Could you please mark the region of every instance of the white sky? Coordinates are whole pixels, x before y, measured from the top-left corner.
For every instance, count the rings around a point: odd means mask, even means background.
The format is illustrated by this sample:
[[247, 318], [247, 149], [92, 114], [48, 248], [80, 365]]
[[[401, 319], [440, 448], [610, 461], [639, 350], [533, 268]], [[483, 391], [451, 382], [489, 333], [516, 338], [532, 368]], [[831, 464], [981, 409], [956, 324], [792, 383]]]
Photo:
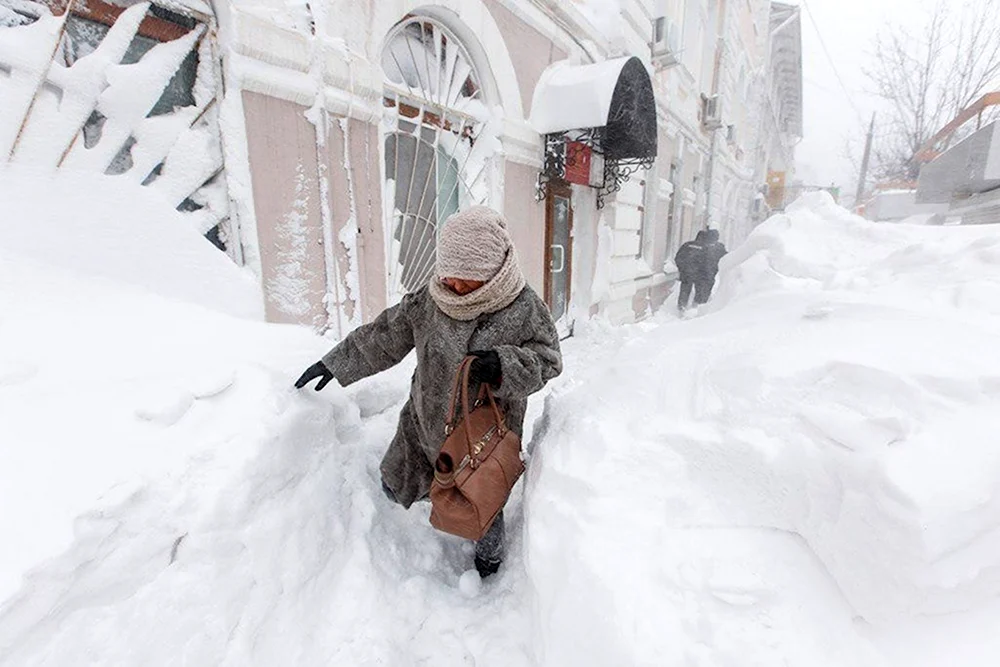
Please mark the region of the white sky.
[[[880, 103], [866, 92], [870, 87], [863, 73], [863, 67], [869, 62], [874, 38], [878, 31], [889, 23], [902, 23], [919, 26], [929, 12], [930, 0], [786, 0], [802, 6], [804, 138], [797, 148], [797, 176], [808, 184], [841, 186], [843, 194], [852, 199], [857, 179], [854, 167], [845, 155], [847, 142], [851, 141], [856, 154], [860, 157], [863, 147], [863, 136], [871, 117]], [[820, 36], [829, 50], [830, 59], [824, 52]], [[839, 82], [834, 65], [844, 85]], [[962, 0], [950, 0], [959, 5]]]

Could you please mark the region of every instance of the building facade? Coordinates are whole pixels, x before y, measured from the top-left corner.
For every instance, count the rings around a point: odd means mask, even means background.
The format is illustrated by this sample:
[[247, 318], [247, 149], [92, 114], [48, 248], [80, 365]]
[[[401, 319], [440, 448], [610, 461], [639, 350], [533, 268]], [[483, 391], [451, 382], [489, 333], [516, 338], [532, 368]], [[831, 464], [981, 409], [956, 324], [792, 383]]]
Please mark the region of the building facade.
[[[342, 336], [430, 279], [438, 224], [458, 209], [481, 202], [506, 215], [530, 285], [545, 298], [565, 335], [577, 320], [599, 315], [620, 323], [640, 319], [663, 304], [673, 280], [671, 256], [703, 226], [718, 227], [729, 244], [739, 243], [763, 214], [768, 174], [791, 172], [792, 146], [801, 132], [801, 55], [797, 8], [759, 0], [624, 0], [606, 14], [607, 3], [547, 0], [335, 0], [291, 6], [277, 0], [244, 0], [206, 4], [199, 0], [156, 0], [152, 6], [96, 0], [0, 0], [10, 28], [0, 28], [0, 88], [20, 94], [16, 103], [0, 101], [0, 150], [11, 162], [44, 160], [59, 168], [83, 164], [168, 190], [216, 244], [259, 277], [269, 321], [304, 324]], [[149, 103], [123, 110], [114, 105], [114, 78], [85, 77], [84, 72], [118, 65], [117, 71], [159, 76], [146, 93]], [[51, 92], [77, 102], [73, 115], [53, 101], [66, 140], [37, 142]], [[46, 43], [32, 59], [16, 54], [29, 31], [32, 41]]]

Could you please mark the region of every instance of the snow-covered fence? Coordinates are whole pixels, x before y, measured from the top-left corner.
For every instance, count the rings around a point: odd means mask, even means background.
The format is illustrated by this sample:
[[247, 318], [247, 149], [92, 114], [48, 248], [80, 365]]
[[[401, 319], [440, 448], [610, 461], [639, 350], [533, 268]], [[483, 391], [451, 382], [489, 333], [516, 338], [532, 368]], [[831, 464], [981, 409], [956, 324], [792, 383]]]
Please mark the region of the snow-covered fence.
[[0, 0], [0, 164], [9, 162], [47, 168], [82, 170], [118, 176], [152, 187], [179, 210], [189, 212], [194, 225], [221, 246], [228, 220], [228, 198], [224, 177], [223, 153], [218, 118], [220, 90], [212, 12], [197, 0], [172, 0], [111, 4], [98, 0]]

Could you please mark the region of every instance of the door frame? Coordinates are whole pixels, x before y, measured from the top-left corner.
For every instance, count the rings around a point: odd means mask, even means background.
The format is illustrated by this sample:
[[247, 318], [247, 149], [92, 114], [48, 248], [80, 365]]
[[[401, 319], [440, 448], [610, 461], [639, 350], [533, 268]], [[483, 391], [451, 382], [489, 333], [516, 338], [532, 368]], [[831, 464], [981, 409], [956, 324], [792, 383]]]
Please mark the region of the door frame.
[[564, 270], [566, 274], [566, 311], [558, 324], [560, 336], [565, 337], [572, 335], [573, 323], [570, 318], [572, 298], [573, 234], [574, 216], [572, 192], [572, 186], [566, 181], [553, 179], [547, 183], [545, 205], [545, 247], [544, 300], [551, 310], [553, 301], [552, 296], [553, 283], [552, 276], [552, 251], [554, 236], [554, 214], [555, 197], [561, 197], [566, 199], [568, 203], [568, 240], [564, 259], [565, 263]]

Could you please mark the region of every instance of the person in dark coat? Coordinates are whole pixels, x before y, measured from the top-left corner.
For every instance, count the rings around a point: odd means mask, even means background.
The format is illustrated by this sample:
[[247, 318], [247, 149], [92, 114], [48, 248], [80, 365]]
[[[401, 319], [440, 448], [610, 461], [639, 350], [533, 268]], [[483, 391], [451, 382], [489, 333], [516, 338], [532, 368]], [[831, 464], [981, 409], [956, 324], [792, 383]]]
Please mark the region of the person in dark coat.
[[[418, 360], [408, 399], [400, 415], [397, 431], [380, 464], [383, 491], [389, 499], [408, 509], [415, 501], [428, 499], [436, 459], [443, 444], [453, 378], [463, 359], [470, 355], [477, 357], [470, 372], [476, 383], [490, 383], [510, 429], [521, 437], [528, 398], [563, 371], [559, 337], [548, 307], [525, 282], [504, 217], [496, 211], [480, 205], [455, 214], [444, 222], [437, 239], [435, 276], [427, 284], [381, 314], [376, 320], [355, 330], [300, 377], [295, 386], [299, 388], [318, 378], [317, 391], [335, 378], [343, 387], [397, 365], [414, 349]], [[504, 557], [504, 523], [502, 510], [481, 540], [476, 543], [475, 566], [483, 578], [497, 571]]]
[[698, 232], [696, 239], [683, 244], [675, 256], [675, 263], [678, 269], [681, 284], [678, 301], [678, 310], [683, 313], [688, 307], [693, 289], [695, 306], [707, 303], [713, 289], [721, 258], [727, 253], [725, 246], [720, 242], [718, 229], [706, 229]]
[[680, 286], [678, 302], [678, 311], [682, 313], [686, 310], [689, 304], [693, 288], [698, 284], [704, 272], [706, 262], [705, 249], [707, 245], [706, 230], [698, 231], [695, 239], [682, 244], [675, 256], [674, 260], [679, 273]]
[[713, 290], [722, 257], [728, 253], [725, 247], [721, 242], [719, 231], [715, 229], [705, 230], [703, 258], [703, 264], [695, 286], [695, 304], [702, 304], [707, 303]]

